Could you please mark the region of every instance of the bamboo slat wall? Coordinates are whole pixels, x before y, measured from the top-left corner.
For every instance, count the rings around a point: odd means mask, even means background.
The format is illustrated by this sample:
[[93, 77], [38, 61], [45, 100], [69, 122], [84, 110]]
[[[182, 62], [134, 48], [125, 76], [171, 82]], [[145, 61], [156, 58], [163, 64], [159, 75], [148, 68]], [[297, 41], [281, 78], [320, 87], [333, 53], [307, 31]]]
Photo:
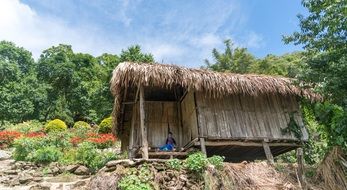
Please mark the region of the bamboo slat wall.
[[[145, 122], [148, 130], [147, 133], [148, 143], [150, 147], [159, 147], [165, 144], [166, 139], [168, 135], [169, 130], [174, 134], [174, 138], [178, 141], [179, 137], [179, 127], [177, 108], [177, 102], [157, 102], [145, 102]], [[135, 136], [134, 143], [137, 146], [141, 146], [141, 137], [139, 129], [139, 116], [138, 105], [135, 117], [136, 117], [135, 121], [134, 132]]]
[[[198, 117], [200, 129], [200, 135], [205, 137], [226, 139], [229, 138], [260, 138], [275, 139], [298, 140], [293, 134], [282, 134], [281, 129], [287, 128], [289, 121], [289, 113], [295, 111], [295, 119], [298, 124], [302, 126], [303, 124], [298, 103], [294, 96], [267, 95], [253, 96], [235, 94], [218, 99], [208, 97], [201, 93], [196, 93], [196, 98], [198, 113]], [[307, 139], [307, 133], [305, 129], [303, 129], [303, 139]]]
[[198, 137], [198, 132], [197, 121], [195, 105], [194, 97], [194, 93], [192, 92], [188, 92], [185, 97], [182, 101], [181, 103], [182, 121], [182, 127], [181, 142], [180, 142], [183, 146], [190, 142], [192, 140]]

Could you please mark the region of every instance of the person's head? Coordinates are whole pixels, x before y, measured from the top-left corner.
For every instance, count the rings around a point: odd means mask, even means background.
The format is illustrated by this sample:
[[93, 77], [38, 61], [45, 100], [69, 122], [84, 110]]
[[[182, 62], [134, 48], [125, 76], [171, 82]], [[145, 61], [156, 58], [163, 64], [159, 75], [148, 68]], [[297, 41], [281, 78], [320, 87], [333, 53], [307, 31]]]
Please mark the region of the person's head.
[[170, 137], [172, 137], [173, 133], [171, 132], [169, 132], [168, 135]]

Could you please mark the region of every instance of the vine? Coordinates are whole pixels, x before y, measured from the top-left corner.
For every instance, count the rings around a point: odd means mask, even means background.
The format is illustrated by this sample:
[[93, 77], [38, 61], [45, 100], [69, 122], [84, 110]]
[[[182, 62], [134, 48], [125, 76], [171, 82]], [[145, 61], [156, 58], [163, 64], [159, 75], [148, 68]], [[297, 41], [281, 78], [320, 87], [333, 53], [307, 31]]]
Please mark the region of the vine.
[[293, 133], [294, 134], [296, 138], [301, 139], [303, 135], [302, 134], [301, 128], [297, 123], [294, 118], [294, 113], [296, 112], [291, 112], [289, 115], [290, 119], [288, 124], [286, 128], [282, 129], [281, 128], [282, 135]]

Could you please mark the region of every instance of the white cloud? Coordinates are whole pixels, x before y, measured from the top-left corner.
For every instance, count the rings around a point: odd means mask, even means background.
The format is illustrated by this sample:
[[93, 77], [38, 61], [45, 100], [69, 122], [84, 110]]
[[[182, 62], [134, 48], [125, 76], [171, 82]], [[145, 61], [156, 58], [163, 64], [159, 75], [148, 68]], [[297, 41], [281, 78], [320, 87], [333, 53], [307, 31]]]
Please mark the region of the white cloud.
[[245, 46], [251, 48], [260, 48], [264, 46], [265, 46], [265, 42], [262, 36], [254, 32], [250, 32], [246, 37]]
[[33, 54], [35, 58], [38, 58], [41, 52], [49, 47], [62, 43], [71, 44], [76, 51], [89, 52], [94, 54], [98, 54], [107, 49], [102, 48], [95, 48], [95, 44], [99, 43], [100, 47], [105, 47], [109, 49], [108, 44], [101, 45], [96, 31], [91, 28], [75, 28], [69, 27], [61, 20], [40, 16], [32, 9], [27, 5], [22, 3], [18, 0], [2, 0], [0, 3], [0, 40], [14, 41], [18, 45], [30, 50]]

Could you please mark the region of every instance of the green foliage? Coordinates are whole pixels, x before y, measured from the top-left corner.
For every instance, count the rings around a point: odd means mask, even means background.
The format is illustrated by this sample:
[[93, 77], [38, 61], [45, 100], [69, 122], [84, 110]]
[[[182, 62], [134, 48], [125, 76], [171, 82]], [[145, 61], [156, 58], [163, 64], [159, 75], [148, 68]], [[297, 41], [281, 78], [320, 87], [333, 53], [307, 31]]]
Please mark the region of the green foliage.
[[208, 162], [212, 165], [215, 166], [216, 169], [221, 169], [223, 168], [223, 164], [225, 157], [223, 156], [213, 155], [213, 156], [208, 158]]
[[55, 119], [53, 120], [48, 122], [45, 127], [46, 132], [47, 132], [63, 131], [67, 129], [67, 126], [64, 121], [63, 121], [59, 119]]
[[170, 169], [176, 170], [180, 170], [183, 166], [181, 160], [177, 159], [171, 159], [167, 161], [166, 164]]
[[14, 141], [14, 145], [13, 145], [15, 149], [14, 148], [13, 158], [18, 161], [19, 160], [24, 161], [29, 160], [28, 155], [38, 149], [39, 149], [44, 146], [44, 144], [42, 140], [42, 138], [19, 138]]
[[28, 156], [27, 160], [29, 160], [36, 163], [48, 163], [58, 161], [61, 157], [62, 159], [63, 153], [57, 147], [51, 146], [46, 146], [35, 150], [35, 151], [28, 154]]
[[298, 76], [309, 85], [315, 83], [315, 89], [320, 93], [324, 95], [327, 102], [315, 106], [314, 113], [318, 120], [319, 124], [323, 126], [323, 130], [319, 130], [322, 136], [328, 140], [328, 146], [337, 145], [343, 146], [346, 150], [347, 128], [347, 80], [346, 76], [347, 70], [347, 42], [346, 37], [347, 27], [346, 22], [347, 16], [346, 11], [347, 1], [304, 0], [302, 2], [303, 6], [307, 8], [309, 12], [308, 16], [299, 15], [300, 27], [300, 31], [296, 32], [289, 36], [284, 37], [285, 43], [301, 44], [304, 48], [308, 59], [304, 66], [303, 72]]
[[73, 127], [73, 128], [77, 129], [80, 128], [84, 128], [89, 129], [92, 127], [86, 122], [83, 121], [79, 121], [75, 123]]
[[126, 50], [122, 50], [122, 52], [120, 56], [120, 62], [124, 62], [129, 61], [127, 62], [145, 63], [153, 63], [154, 61], [153, 55], [149, 54], [145, 54], [141, 52], [141, 47], [138, 45], [133, 45], [135, 46], [131, 46]]
[[151, 186], [151, 181], [155, 180], [154, 179], [154, 176], [147, 164], [144, 164], [137, 169], [130, 169], [127, 173], [127, 175], [122, 178], [118, 183], [118, 187], [122, 190], [150, 190], [154, 189], [152, 185]]
[[223, 42], [225, 43], [226, 48], [223, 54], [216, 49], [213, 49], [212, 53], [215, 61], [215, 63], [211, 63], [210, 61], [206, 60], [205, 61], [206, 66], [207, 64], [207, 68], [211, 69], [215, 71], [219, 71], [223, 72], [228, 71], [236, 73], [245, 73], [249, 72], [250, 66], [255, 60], [255, 58], [248, 52], [246, 48], [237, 48], [233, 49], [231, 40], [227, 40]]
[[289, 115], [289, 117], [290, 119], [287, 127], [283, 129], [281, 129], [281, 132], [284, 136], [285, 134], [289, 134], [293, 133], [296, 138], [301, 139], [302, 137], [302, 135], [301, 126], [298, 125], [294, 118], [294, 116], [295, 112], [291, 112]]
[[36, 120], [29, 120], [31, 121], [26, 121], [21, 123], [15, 124], [11, 124], [9, 123], [4, 126], [4, 130], [13, 131], [17, 131], [26, 134], [30, 132], [36, 132], [43, 131], [44, 129], [44, 125], [40, 122]]
[[102, 159], [102, 155], [101, 155], [97, 152], [97, 148], [92, 143], [86, 142], [82, 142], [84, 143], [79, 144], [76, 154], [76, 159], [79, 163], [83, 164], [91, 169], [95, 171], [96, 170], [100, 168], [104, 165], [104, 160]]
[[122, 190], [151, 190], [153, 189], [149, 183], [141, 181], [139, 177], [136, 175], [130, 175], [123, 177], [118, 183], [118, 187]]
[[200, 173], [205, 170], [208, 163], [207, 157], [203, 153], [199, 152], [192, 154], [188, 156], [188, 157], [185, 161], [185, 167], [190, 171], [196, 173]]
[[112, 117], [108, 117], [108, 118], [103, 119], [101, 123], [99, 125], [99, 133], [111, 133], [112, 129]]

